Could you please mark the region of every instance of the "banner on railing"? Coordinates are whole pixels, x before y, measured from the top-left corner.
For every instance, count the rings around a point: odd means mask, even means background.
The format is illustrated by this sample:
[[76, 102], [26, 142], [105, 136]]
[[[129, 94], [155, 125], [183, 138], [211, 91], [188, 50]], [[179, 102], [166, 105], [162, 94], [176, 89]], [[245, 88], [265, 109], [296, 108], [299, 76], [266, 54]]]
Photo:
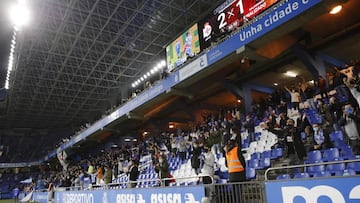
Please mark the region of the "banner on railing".
[[360, 177], [339, 177], [341, 178], [318, 179], [296, 180], [276, 181], [266, 182], [265, 185], [266, 194], [267, 198], [267, 202], [272, 203], [272, 202], [281, 203], [330, 203], [328, 202], [337, 203], [356, 203], [360, 202]]
[[105, 190], [91, 190], [73, 191], [55, 192], [55, 202], [58, 203], [201, 203], [202, 199], [204, 196], [204, 187], [198, 186], [190, 186], [186, 187], [178, 187], [156, 188], [139, 189]]

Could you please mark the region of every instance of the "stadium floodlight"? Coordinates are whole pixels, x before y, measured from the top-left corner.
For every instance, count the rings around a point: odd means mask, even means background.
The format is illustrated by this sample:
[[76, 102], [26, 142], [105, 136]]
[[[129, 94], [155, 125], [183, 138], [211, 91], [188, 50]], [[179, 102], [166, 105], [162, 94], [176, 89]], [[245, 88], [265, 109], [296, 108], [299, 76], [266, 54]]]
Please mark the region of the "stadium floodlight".
[[134, 88], [136, 86], [133, 82], [132, 87]]
[[149, 77], [151, 75], [150, 72], [147, 72], [147, 76]]
[[144, 77], [145, 80], [148, 76], [146, 74], [145, 73], [143, 77]]
[[161, 61], [161, 66], [165, 67], [166, 65], [166, 61], [164, 60]]
[[156, 73], [155, 72], [154, 69], [151, 69], [150, 72], [152, 74]]
[[30, 15], [28, 8], [27, 10], [26, 2], [23, 0], [19, 0], [16, 5], [13, 5], [9, 10], [10, 18], [12, 22], [14, 25], [15, 30], [20, 29], [18, 28], [29, 23]]
[[144, 81], [144, 77], [143, 76], [139, 79], [142, 81]]

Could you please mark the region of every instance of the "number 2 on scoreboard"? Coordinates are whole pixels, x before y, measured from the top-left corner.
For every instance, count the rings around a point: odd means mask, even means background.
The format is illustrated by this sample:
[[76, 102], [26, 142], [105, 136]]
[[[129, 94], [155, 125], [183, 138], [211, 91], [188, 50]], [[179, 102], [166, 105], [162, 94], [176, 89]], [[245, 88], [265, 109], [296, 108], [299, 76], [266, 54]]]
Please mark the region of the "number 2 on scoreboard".
[[[226, 14], [223, 12], [221, 13], [220, 13], [217, 19], [219, 22], [220, 20], [219, 29], [220, 30], [227, 25], [227, 23], [225, 19], [226, 18]], [[240, 14], [242, 14], [243, 16], [244, 13], [243, 0], [238, 0], [237, 4], [236, 5], [238, 8], [239, 6]]]

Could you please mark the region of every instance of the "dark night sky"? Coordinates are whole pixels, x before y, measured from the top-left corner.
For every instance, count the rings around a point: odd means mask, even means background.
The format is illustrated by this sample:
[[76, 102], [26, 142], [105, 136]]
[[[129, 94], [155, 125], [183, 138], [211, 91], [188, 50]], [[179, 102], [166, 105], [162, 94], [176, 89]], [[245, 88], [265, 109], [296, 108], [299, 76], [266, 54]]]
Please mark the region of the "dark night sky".
[[0, 0], [0, 89], [4, 87], [7, 69], [7, 64], [10, 51], [10, 46], [12, 31], [12, 26], [9, 17], [9, 10], [10, 2], [14, 2], [15, 1], [7, 0]]

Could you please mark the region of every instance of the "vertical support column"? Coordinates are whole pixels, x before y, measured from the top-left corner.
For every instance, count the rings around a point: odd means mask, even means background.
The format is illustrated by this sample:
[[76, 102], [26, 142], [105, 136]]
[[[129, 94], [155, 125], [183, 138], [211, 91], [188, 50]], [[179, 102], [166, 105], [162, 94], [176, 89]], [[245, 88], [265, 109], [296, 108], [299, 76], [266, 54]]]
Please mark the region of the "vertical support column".
[[319, 75], [321, 75], [326, 81], [326, 73], [325, 62], [326, 62], [334, 66], [341, 67], [342, 67], [346, 64], [344, 62], [338, 59], [332, 57], [320, 52], [317, 52], [313, 54], [309, 53], [309, 52], [299, 45], [298, 44], [292, 47], [292, 49], [293, 53], [297, 56], [311, 73], [313, 77], [314, 80], [317, 80]]
[[225, 88], [227, 89], [237, 97], [242, 100], [244, 101], [245, 113], [253, 112], [252, 111], [252, 107], [253, 99], [251, 93], [252, 90], [257, 90], [255, 91], [263, 92], [268, 94], [272, 94], [274, 90], [271, 88], [265, 86], [254, 84], [245, 83], [241, 85], [241, 89], [237, 86], [231, 82], [226, 80], [223, 80], [221, 81]]

